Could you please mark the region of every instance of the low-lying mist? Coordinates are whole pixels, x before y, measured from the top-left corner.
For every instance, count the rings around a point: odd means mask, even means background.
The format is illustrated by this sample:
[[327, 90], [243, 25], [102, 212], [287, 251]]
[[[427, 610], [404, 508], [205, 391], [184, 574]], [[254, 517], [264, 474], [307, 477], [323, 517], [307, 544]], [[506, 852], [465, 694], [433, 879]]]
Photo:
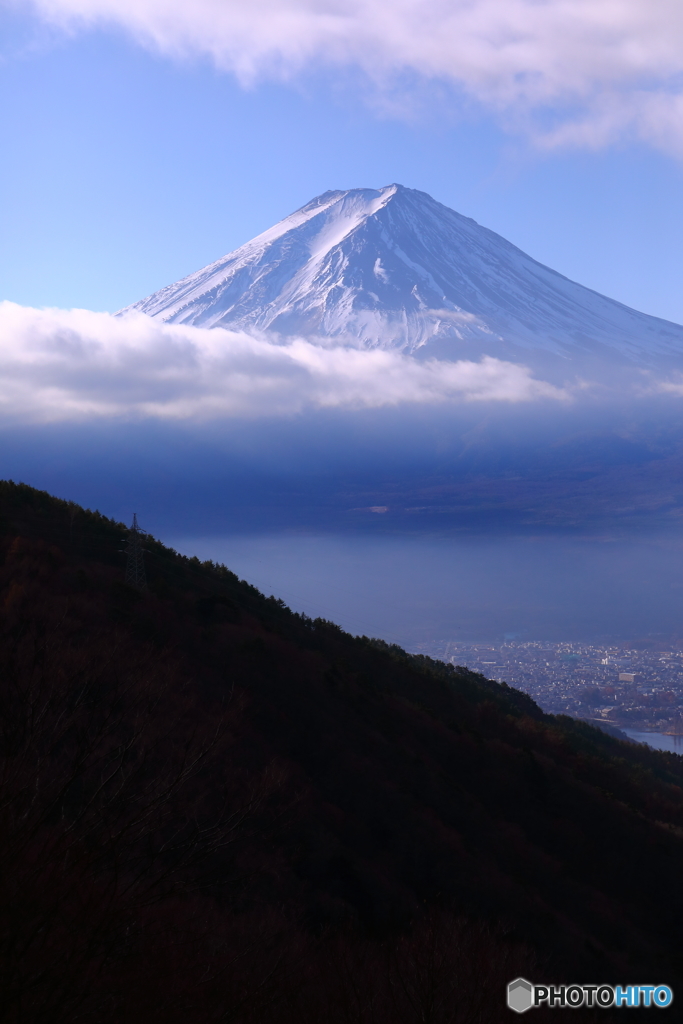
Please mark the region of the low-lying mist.
[[683, 636], [683, 537], [668, 535], [622, 539], [606, 536], [516, 536], [446, 538], [330, 535], [304, 536], [282, 534], [170, 538], [171, 544], [184, 553], [223, 562], [267, 594], [276, 594], [294, 609], [335, 621], [352, 633], [374, 635], [407, 647], [456, 640], [581, 640], [599, 642]]

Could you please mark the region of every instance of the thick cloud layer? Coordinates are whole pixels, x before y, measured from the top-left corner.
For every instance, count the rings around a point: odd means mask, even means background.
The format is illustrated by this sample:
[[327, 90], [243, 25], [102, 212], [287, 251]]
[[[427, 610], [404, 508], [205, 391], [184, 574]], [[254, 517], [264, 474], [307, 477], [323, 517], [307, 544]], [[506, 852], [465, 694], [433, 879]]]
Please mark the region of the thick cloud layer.
[[267, 337], [162, 324], [143, 315], [120, 317], [86, 311], [34, 310], [7, 303], [0, 306], [0, 476], [25, 481], [127, 520], [135, 508], [153, 532], [175, 535], [289, 529], [331, 532], [438, 532], [628, 528], [679, 529], [683, 510], [683, 387], [680, 376], [665, 383], [635, 370], [589, 388], [556, 389], [526, 367], [485, 356], [478, 362], [418, 361], [398, 353], [318, 346], [300, 339], [286, 345]]
[[517, 403], [543, 399], [567, 401], [568, 393], [534, 377], [527, 367], [485, 356], [480, 362], [417, 361], [394, 352], [319, 347], [301, 339], [286, 344], [220, 329], [209, 330], [160, 324], [141, 314], [119, 317], [82, 310], [37, 310], [6, 302], [0, 304], [0, 414], [25, 422], [44, 422], [93, 417], [151, 417], [169, 419], [207, 419], [238, 416], [255, 417], [294, 413], [317, 408], [374, 408], [402, 403], [493, 402]]
[[376, 84], [386, 86], [405, 73], [452, 83], [468, 97], [501, 114], [507, 126], [528, 131], [543, 145], [569, 144], [599, 146], [625, 135], [637, 137], [667, 150], [683, 154], [683, 7], [679, 0], [394, 0], [389, 4], [373, 0], [253, 0], [115, 0], [14, 0], [15, 4], [36, 9], [48, 22], [69, 30], [103, 23], [124, 27], [140, 42], [172, 57], [206, 56], [247, 84], [264, 77], [290, 78], [310, 67], [359, 65]]

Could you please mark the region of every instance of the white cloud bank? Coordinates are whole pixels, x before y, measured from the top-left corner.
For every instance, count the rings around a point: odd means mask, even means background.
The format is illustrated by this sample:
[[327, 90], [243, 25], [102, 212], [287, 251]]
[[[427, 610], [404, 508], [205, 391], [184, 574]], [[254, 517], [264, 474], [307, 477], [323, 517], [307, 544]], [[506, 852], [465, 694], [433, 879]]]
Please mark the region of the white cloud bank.
[[34, 11], [51, 24], [69, 31], [105, 24], [122, 27], [143, 44], [171, 57], [209, 56], [218, 68], [234, 73], [244, 85], [265, 77], [287, 79], [315, 66], [359, 66], [377, 83], [385, 84], [405, 72], [454, 84], [468, 97], [502, 115], [507, 126], [530, 132], [541, 145], [603, 145], [621, 137], [635, 137], [683, 156], [683, 2], [677, 0], [342, 0], [31, 0], [3, 0]]
[[285, 415], [323, 407], [369, 408], [408, 403], [435, 403], [473, 401], [524, 402], [540, 399], [567, 400], [568, 393], [533, 377], [529, 368], [486, 356], [478, 362], [417, 361], [395, 352], [319, 347], [301, 339], [280, 345], [266, 339], [216, 328], [212, 330], [161, 324], [140, 313], [122, 317], [82, 310], [38, 310], [3, 301], [0, 305], [0, 417], [27, 422], [45, 422], [98, 417], [152, 417], [170, 419], [201, 419]]

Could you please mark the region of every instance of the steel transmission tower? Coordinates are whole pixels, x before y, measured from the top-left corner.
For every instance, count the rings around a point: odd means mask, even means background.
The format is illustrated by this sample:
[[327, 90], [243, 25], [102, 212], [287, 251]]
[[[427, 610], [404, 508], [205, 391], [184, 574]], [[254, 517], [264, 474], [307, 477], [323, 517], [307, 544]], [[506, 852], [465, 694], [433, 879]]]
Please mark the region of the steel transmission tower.
[[147, 591], [147, 586], [144, 562], [144, 554], [143, 539], [146, 531], [141, 530], [137, 521], [137, 516], [134, 512], [133, 520], [128, 537], [126, 553], [127, 557], [125, 580], [126, 584], [142, 592]]

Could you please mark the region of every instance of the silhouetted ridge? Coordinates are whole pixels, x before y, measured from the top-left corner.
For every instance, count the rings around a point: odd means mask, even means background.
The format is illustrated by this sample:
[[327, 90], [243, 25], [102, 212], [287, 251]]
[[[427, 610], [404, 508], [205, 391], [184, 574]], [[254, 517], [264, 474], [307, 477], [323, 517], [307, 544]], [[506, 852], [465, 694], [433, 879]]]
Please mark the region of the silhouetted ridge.
[[675, 985], [681, 913], [680, 857], [683, 850], [683, 770], [681, 758], [617, 740], [584, 723], [543, 714], [528, 696], [504, 684], [298, 614], [239, 579], [226, 567], [181, 556], [149, 536], [145, 541], [148, 594], [123, 585], [125, 525], [20, 484], [0, 481], [0, 798], [1, 1006], [11, 1022], [234, 1022], [238, 1024], [387, 1024], [425, 1020], [423, 1000], [438, 1002], [437, 1024], [504, 1020], [501, 989], [519, 973], [536, 980], [626, 982], [655, 976]]

